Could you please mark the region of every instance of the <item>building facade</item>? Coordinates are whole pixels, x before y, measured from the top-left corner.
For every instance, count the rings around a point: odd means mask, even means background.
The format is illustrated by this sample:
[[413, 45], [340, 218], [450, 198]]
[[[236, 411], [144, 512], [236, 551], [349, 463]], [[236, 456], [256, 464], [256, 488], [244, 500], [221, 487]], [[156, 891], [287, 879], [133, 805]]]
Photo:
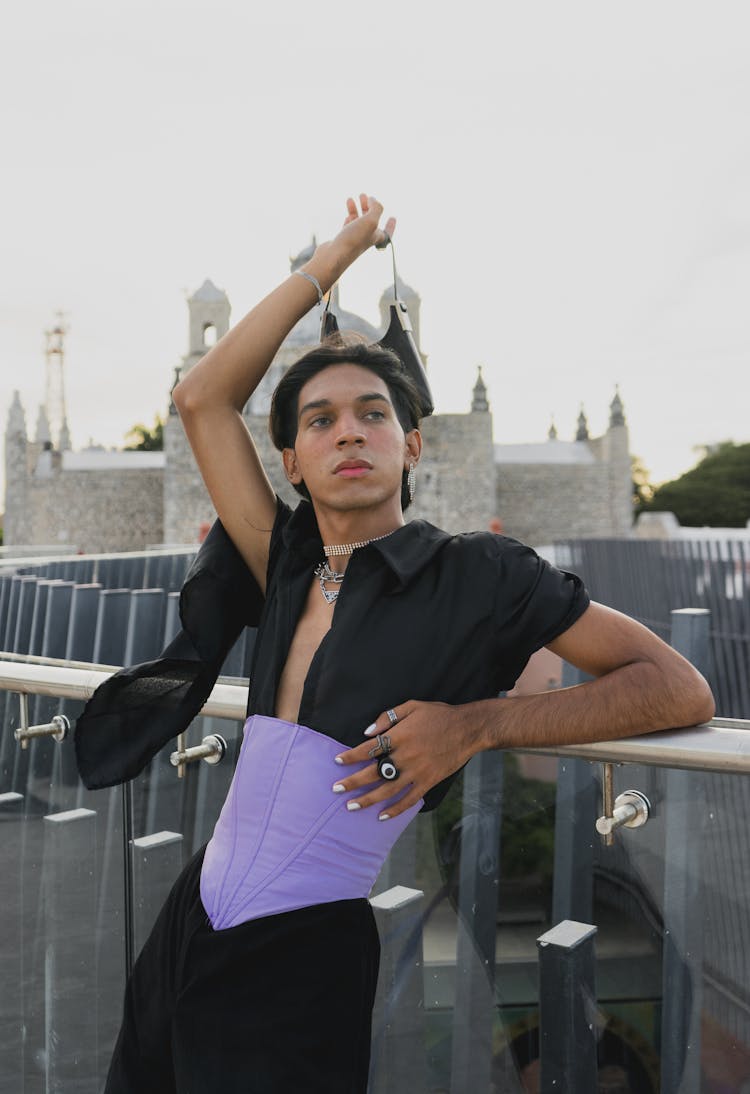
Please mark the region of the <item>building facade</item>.
[[[489, 398], [480, 369], [467, 414], [436, 414], [423, 422], [425, 445], [419, 468], [415, 503], [409, 513], [452, 531], [494, 528], [539, 547], [568, 537], [629, 536], [632, 523], [632, 492], [628, 433], [619, 392], [611, 403], [608, 429], [602, 436], [591, 438], [582, 411], [574, 441], [560, 440], [553, 426], [545, 442], [514, 445], [495, 443]], [[195, 543], [215, 515], [171, 398], [165, 427], [163, 452], [83, 450], [76, 453], [51, 439], [43, 411], [33, 440], [28, 434], [23, 408], [16, 392], [8, 417], [5, 438], [6, 490], [4, 537], [6, 545], [70, 544], [83, 552], [133, 550], [160, 543]], [[319, 313], [314, 308], [293, 328], [244, 413], [275, 491], [293, 504], [298, 498], [282, 474], [280, 457], [269, 439], [267, 419], [272, 391], [287, 367], [319, 339]], [[230, 303], [225, 293], [207, 280], [188, 300], [188, 348], [179, 373], [186, 374], [230, 327]], [[333, 305], [341, 330], [354, 330], [375, 341], [386, 327], [392, 288], [380, 298], [381, 332], [360, 317], [342, 310], [335, 290]], [[399, 281], [399, 296], [406, 302], [419, 346], [420, 297]], [[293, 270], [309, 258], [310, 248], [291, 261]]]

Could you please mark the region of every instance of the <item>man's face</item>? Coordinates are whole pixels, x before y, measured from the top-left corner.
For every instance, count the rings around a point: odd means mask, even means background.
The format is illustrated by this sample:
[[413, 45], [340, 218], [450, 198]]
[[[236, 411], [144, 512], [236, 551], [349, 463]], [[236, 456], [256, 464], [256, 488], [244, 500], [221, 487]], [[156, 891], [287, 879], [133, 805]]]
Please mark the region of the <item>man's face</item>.
[[399, 511], [402, 473], [414, 456], [414, 430], [405, 437], [385, 382], [368, 369], [352, 364], [340, 364], [323, 369], [305, 384], [299, 393], [297, 434], [294, 449], [284, 449], [284, 463], [290, 482], [297, 483], [303, 480], [314, 502], [339, 510], [378, 507], [396, 497]]

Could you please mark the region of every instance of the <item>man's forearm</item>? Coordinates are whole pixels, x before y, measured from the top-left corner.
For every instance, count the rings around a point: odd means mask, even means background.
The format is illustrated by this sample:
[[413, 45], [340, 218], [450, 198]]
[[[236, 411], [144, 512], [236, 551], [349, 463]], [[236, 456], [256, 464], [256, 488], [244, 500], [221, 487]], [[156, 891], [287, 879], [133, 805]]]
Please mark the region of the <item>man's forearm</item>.
[[472, 743], [472, 750], [552, 746], [614, 739], [669, 728], [694, 725], [711, 719], [714, 709], [711, 694], [702, 677], [689, 665], [685, 671], [666, 673], [659, 665], [649, 662], [636, 662], [618, 668], [592, 681], [573, 687], [535, 695], [480, 701], [459, 708], [465, 731]]

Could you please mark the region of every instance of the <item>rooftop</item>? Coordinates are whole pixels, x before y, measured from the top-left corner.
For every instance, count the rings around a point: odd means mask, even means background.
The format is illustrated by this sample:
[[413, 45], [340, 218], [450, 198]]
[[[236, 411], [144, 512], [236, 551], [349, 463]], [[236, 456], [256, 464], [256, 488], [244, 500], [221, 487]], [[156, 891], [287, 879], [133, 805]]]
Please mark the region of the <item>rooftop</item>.
[[82, 450], [78, 452], [66, 451], [62, 453], [62, 469], [71, 471], [118, 470], [137, 470], [161, 468], [165, 467], [165, 455], [163, 451]]
[[494, 459], [496, 464], [572, 464], [589, 465], [597, 462], [588, 444], [580, 442], [552, 439], [545, 442], [522, 444], [494, 444]]

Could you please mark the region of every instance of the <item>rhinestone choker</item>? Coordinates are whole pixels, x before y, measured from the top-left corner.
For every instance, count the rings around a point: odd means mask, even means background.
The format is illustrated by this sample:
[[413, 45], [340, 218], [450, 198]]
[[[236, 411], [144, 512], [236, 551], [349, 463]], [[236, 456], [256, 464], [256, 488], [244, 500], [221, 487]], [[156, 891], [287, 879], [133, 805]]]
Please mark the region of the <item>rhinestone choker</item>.
[[392, 532], [363, 541], [358, 541], [347, 544], [339, 545], [324, 545], [323, 548], [324, 553], [327, 558], [349, 555], [356, 549], [365, 547], [371, 543], [381, 540], [392, 534]]

